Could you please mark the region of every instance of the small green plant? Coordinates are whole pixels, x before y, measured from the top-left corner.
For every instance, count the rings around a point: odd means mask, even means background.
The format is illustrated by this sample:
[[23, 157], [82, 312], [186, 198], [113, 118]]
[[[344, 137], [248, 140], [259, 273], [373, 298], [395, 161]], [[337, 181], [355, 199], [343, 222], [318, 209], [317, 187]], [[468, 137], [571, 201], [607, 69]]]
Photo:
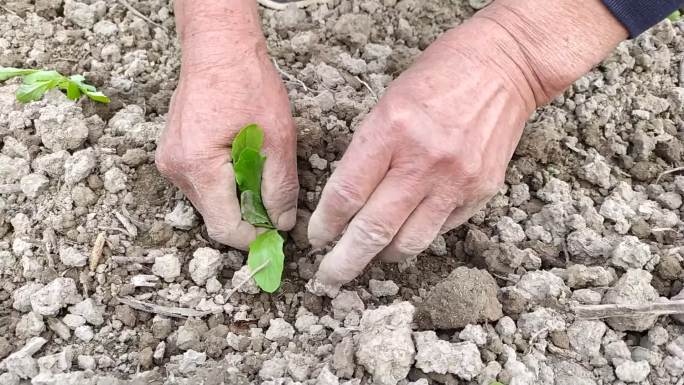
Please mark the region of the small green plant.
[[489, 385], [505, 385], [499, 382], [493, 382]]
[[679, 10], [677, 10], [668, 16], [668, 19], [672, 22], [676, 22], [680, 20], [681, 18], [681, 11]]
[[261, 289], [272, 294], [280, 285], [284, 262], [284, 256], [283, 249], [284, 239], [272, 223], [264, 206], [261, 195], [261, 187], [262, 173], [266, 157], [260, 153], [264, 139], [264, 132], [257, 124], [250, 124], [242, 129], [234, 139], [232, 145], [232, 157], [235, 176], [239, 193], [242, 219], [251, 224], [268, 230], [258, 235], [254, 241], [250, 243], [247, 263], [256, 282]]
[[29, 69], [7, 68], [0, 67], [0, 81], [4, 81], [16, 77], [22, 77], [23, 83], [16, 91], [16, 97], [19, 102], [26, 103], [32, 101], [40, 100], [46, 92], [52, 89], [57, 88], [65, 92], [67, 97], [71, 100], [77, 100], [83, 95], [94, 101], [104, 103], [109, 103], [110, 99], [102, 93], [97, 91], [95, 87], [86, 83], [83, 75], [74, 75], [67, 77], [56, 71], [50, 71]]

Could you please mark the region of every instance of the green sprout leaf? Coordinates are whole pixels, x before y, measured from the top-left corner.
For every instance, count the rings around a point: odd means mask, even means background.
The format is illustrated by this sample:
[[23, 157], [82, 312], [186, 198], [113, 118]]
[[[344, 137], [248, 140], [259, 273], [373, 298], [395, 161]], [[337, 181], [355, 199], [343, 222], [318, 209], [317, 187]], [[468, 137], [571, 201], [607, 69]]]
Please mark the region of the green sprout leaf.
[[669, 15], [668, 18], [671, 22], [676, 22], [680, 20], [681, 16], [681, 12], [680, 10], [676, 10], [676, 11]]
[[17, 100], [24, 103], [41, 99], [46, 92], [54, 88], [58, 88], [66, 92], [66, 96], [71, 100], [78, 100], [83, 94], [94, 101], [104, 103], [109, 103], [110, 99], [102, 93], [97, 91], [94, 86], [85, 83], [85, 78], [81, 75], [74, 75], [68, 78], [55, 71], [9, 68], [0, 68], [0, 82], [18, 76], [23, 77], [23, 83], [19, 88], [16, 95]]
[[17, 100], [24, 103], [41, 99], [46, 91], [58, 86], [63, 77], [55, 71], [37, 71], [24, 76], [22, 85], [17, 90], [16, 94]]
[[52, 82], [55, 86], [61, 83], [65, 79], [62, 75], [55, 71], [37, 71], [27, 75], [23, 77], [23, 84], [32, 84], [42, 82]]
[[254, 150], [259, 153], [263, 144], [264, 136], [263, 130], [257, 124], [250, 124], [242, 129], [235, 138], [232, 145], [232, 159], [235, 164], [239, 160], [243, 151], [248, 148]]
[[266, 292], [271, 293], [275, 292], [280, 286], [284, 261], [283, 245], [285, 241], [273, 225], [264, 206], [261, 196], [261, 182], [263, 169], [266, 157], [260, 153], [264, 140], [263, 130], [257, 124], [252, 124], [243, 128], [235, 138], [232, 144], [232, 157], [236, 183], [240, 193], [241, 213], [242, 219], [255, 226], [270, 229], [258, 235], [256, 239], [249, 245], [248, 264], [254, 278], [260, 288]]
[[23, 84], [18, 88], [16, 92], [16, 96], [17, 100], [23, 103], [27, 103], [33, 101], [40, 100], [43, 96], [49, 89], [54, 88], [54, 85], [49, 81], [41, 81], [28, 84]]
[[102, 103], [108, 103], [111, 101], [107, 96], [102, 93], [97, 91], [95, 87], [84, 82], [86, 78], [81, 75], [73, 75], [69, 77], [68, 81], [70, 85], [76, 85], [82, 93], [92, 100]]
[[81, 91], [77, 84], [76, 84], [72, 82], [67, 82], [66, 86], [67, 98], [71, 100], [78, 100], [81, 96]]
[[284, 240], [277, 230], [271, 229], [257, 236], [255, 240], [249, 245], [248, 264], [251, 270], [254, 274], [254, 279], [262, 290], [269, 293], [273, 293], [278, 289], [280, 285], [284, 262], [284, 257], [283, 248]]
[[8, 67], [6, 68], [0, 68], [0, 81], [4, 81], [14, 77], [21, 76], [29, 75], [30, 74], [38, 71], [39, 70], [25, 69], [20, 69]]
[[243, 191], [241, 195], [241, 213], [244, 220], [258, 227], [272, 228], [273, 226], [269, 218], [266, 210], [259, 196], [252, 191]]
[[251, 148], [245, 148], [242, 152], [237, 162], [234, 163], [234, 170], [237, 183], [240, 191], [252, 191], [259, 195], [261, 190], [261, 180], [264, 162], [267, 159], [257, 151]]

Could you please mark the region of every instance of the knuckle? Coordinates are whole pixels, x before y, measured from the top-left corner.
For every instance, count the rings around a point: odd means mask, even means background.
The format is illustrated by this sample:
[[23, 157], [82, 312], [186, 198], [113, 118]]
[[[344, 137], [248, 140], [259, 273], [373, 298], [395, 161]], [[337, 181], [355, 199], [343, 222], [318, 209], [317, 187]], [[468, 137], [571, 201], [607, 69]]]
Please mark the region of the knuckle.
[[328, 191], [327, 199], [333, 207], [349, 207], [358, 208], [362, 206], [364, 202], [363, 197], [357, 186], [353, 185], [346, 181], [342, 180], [331, 185]]
[[380, 249], [382, 248], [391, 242], [394, 235], [394, 231], [387, 223], [387, 222], [377, 218], [366, 218], [362, 217], [357, 219], [356, 228], [356, 238], [360, 243], [360, 244], [373, 249]]
[[210, 219], [205, 222], [207, 234], [210, 238], [220, 243], [241, 249], [245, 249], [249, 243], [242, 239], [236, 231], [228, 224], [216, 220]]
[[170, 151], [162, 149], [155, 154], [155, 163], [157, 168], [162, 175], [174, 181], [182, 177], [189, 177], [200, 180], [211, 180], [215, 178], [215, 174], [209, 170], [213, 170], [213, 164], [204, 160], [190, 156], [183, 152], [174, 151]]
[[428, 163], [430, 167], [434, 167], [442, 170], [447, 169], [453, 169], [454, 165], [458, 164], [460, 161], [458, 154], [448, 149], [430, 148], [427, 149], [425, 158]]
[[296, 179], [292, 180], [288, 179], [278, 183], [275, 190], [270, 188], [271, 184], [265, 182], [262, 186], [262, 189], [264, 204], [269, 208], [276, 210], [285, 210], [289, 209], [295, 205], [299, 192], [299, 185]]
[[204, 219], [207, 232], [207, 235], [211, 238], [224, 244], [227, 239], [227, 235], [226, 226], [222, 223], [221, 223], [211, 216], [207, 215], [208, 216], [204, 216]]
[[162, 175], [169, 177], [175, 174], [176, 167], [175, 166], [176, 160], [165, 151], [159, 148], [155, 154], [155, 163], [157, 168]]
[[212, 223], [206, 223], [207, 234], [210, 238], [222, 243], [226, 240], [225, 238], [225, 234], [224, 229], [221, 228]]
[[397, 248], [400, 253], [406, 255], [416, 255], [428, 248], [432, 241], [429, 236], [424, 235], [426, 234], [415, 233], [414, 234], [402, 236], [401, 238], [397, 240]]
[[504, 183], [504, 178], [494, 177], [496, 178], [488, 178], [480, 182], [479, 190], [479, 194], [482, 199], [488, 200], [499, 192]]
[[460, 159], [458, 171], [462, 178], [468, 181], [477, 180], [482, 179], [485, 174], [485, 166], [483, 160], [480, 156], [473, 156], [466, 159]]

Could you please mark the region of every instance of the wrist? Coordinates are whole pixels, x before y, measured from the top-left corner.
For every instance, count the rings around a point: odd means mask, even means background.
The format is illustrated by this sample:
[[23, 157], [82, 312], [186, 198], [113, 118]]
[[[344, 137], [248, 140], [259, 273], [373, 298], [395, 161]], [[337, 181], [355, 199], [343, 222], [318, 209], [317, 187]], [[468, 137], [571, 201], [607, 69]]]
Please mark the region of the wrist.
[[252, 0], [221, 0], [217, 1], [177, 0], [175, 6], [176, 23], [182, 50], [182, 65], [185, 69], [192, 68], [194, 72], [206, 71], [212, 68], [224, 68], [228, 65], [233, 66], [249, 59], [266, 53], [266, 44], [260, 24], [256, 1]]
[[484, 46], [490, 51], [494, 42], [494, 55], [503, 56], [499, 60], [515, 67], [519, 71], [533, 96], [536, 107], [545, 104], [600, 62], [605, 57], [623, 40], [629, 35], [622, 25], [599, 0], [590, 0], [583, 2], [580, 7], [575, 0], [549, 0], [541, 4], [536, 0], [497, 0], [494, 4], [473, 16], [473, 23], [488, 24], [487, 30], [493, 32], [485, 37], [490, 42]]

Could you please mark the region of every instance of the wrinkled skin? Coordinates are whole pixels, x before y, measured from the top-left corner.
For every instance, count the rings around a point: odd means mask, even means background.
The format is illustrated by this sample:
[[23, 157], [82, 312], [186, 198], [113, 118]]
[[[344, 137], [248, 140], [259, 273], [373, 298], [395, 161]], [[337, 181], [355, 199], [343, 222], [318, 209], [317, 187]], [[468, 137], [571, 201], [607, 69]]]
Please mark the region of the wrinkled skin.
[[[414, 65], [393, 82], [375, 108], [356, 131], [352, 142], [324, 189], [318, 207], [312, 215], [309, 226], [309, 238], [313, 246], [320, 247], [343, 235], [331, 252], [322, 261], [317, 276], [320, 281], [332, 285], [339, 285], [354, 279], [376, 255], [386, 262], [399, 262], [426, 249], [437, 235], [461, 225], [486, 204], [502, 185], [507, 165], [521, 136], [525, 121], [535, 108], [546, 103], [594, 65], [615, 44], [626, 36], [621, 26], [591, 37], [585, 25], [567, 25], [567, 34], [584, 36], [577, 47], [563, 39], [563, 31], [553, 19], [529, 24], [525, 17], [534, 17], [534, 6], [527, 12], [518, 12], [514, 7], [523, 2], [501, 0], [487, 10], [441, 37], [420, 56]], [[548, 32], [543, 30], [549, 26], [558, 30], [556, 54], [545, 46], [535, 46], [535, 41], [548, 44]], [[588, 3], [589, 12], [616, 22], [599, 3]], [[569, 20], [577, 19], [574, 9], [566, 8]], [[526, 45], [516, 36], [527, 36], [533, 44]], [[594, 39], [603, 39], [603, 43], [592, 44]]]
[[264, 204], [272, 221], [280, 230], [290, 230], [295, 224], [298, 187], [296, 164], [296, 133], [285, 88], [278, 73], [269, 59], [263, 38], [248, 42], [244, 38], [227, 50], [214, 43], [211, 38], [203, 38], [200, 42], [184, 41], [180, 81], [172, 100], [167, 124], [158, 147], [156, 162], [160, 171], [181, 189], [203, 216], [209, 236], [222, 243], [245, 250], [257, 234], [257, 229], [241, 219], [240, 208], [230, 154], [231, 141], [243, 126], [257, 122], [265, 131], [264, 153], [267, 157], [263, 174], [262, 193]]
[[[534, 99], [529, 86], [520, 87], [498, 67], [482, 55], [457, 41], [450, 40], [454, 35], [444, 37], [432, 45], [411, 68], [402, 74], [389, 88], [378, 104], [357, 130], [347, 151], [325, 188], [320, 202], [310, 221], [309, 234], [312, 245], [320, 247], [335, 239], [347, 227], [335, 248], [321, 263], [319, 278], [329, 282], [345, 282], [357, 276], [376, 255], [389, 262], [396, 262], [424, 251], [439, 233], [447, 231], [461, 224], [477, 212], [502, 185], [506, 168], [522, 132], [524, 122], [534, 106]], [[451, 31], [467, 40], [469, 31]], [[360, 173], [359, 164], [365, 165]]]
[[[501, 186], [507, 165], [520, 138], [526, 117], [537, 107], [544, 104], [605, 57], [616, 44], [626, 38], [626, 31], [598, 0], [587, 0], [579, 8], [574, 0], [550, 0], [541, 5], [535, 0], [498, 0], [469, 21], [443, 35], [418, 58], [415, 64], [390, 85], [384, 96], [356, 130], [350, 146], [325, 187], [309, 225], [309, 237], [313, 247], [321, 247], [341, 237], [322, 262], [317, 277], [324, 284], [339, 285], [354, 279], [376, 255], [385, 261], [395, 262], [423, 251], [438, 234], [458, 226], [480, 209]], [[176, 0], [176, 17], [183, 48], [181, 79], [170, 109], [169, 122], [156, 155], [160, 170], [179, 186], [202, 214], [213, 239], [244, 250], [257, 233], [254, 228], [241, 220], [229, 152], [229, 143], [242, 125], [256, 121], [265, 128], [267, 159], [262, 194], [271, 219], [283, 230], [294, 226], [297, 191], [295, 160], [295, 135], [284, 88], [268, 58], [254, 0], [198, 1]]]

